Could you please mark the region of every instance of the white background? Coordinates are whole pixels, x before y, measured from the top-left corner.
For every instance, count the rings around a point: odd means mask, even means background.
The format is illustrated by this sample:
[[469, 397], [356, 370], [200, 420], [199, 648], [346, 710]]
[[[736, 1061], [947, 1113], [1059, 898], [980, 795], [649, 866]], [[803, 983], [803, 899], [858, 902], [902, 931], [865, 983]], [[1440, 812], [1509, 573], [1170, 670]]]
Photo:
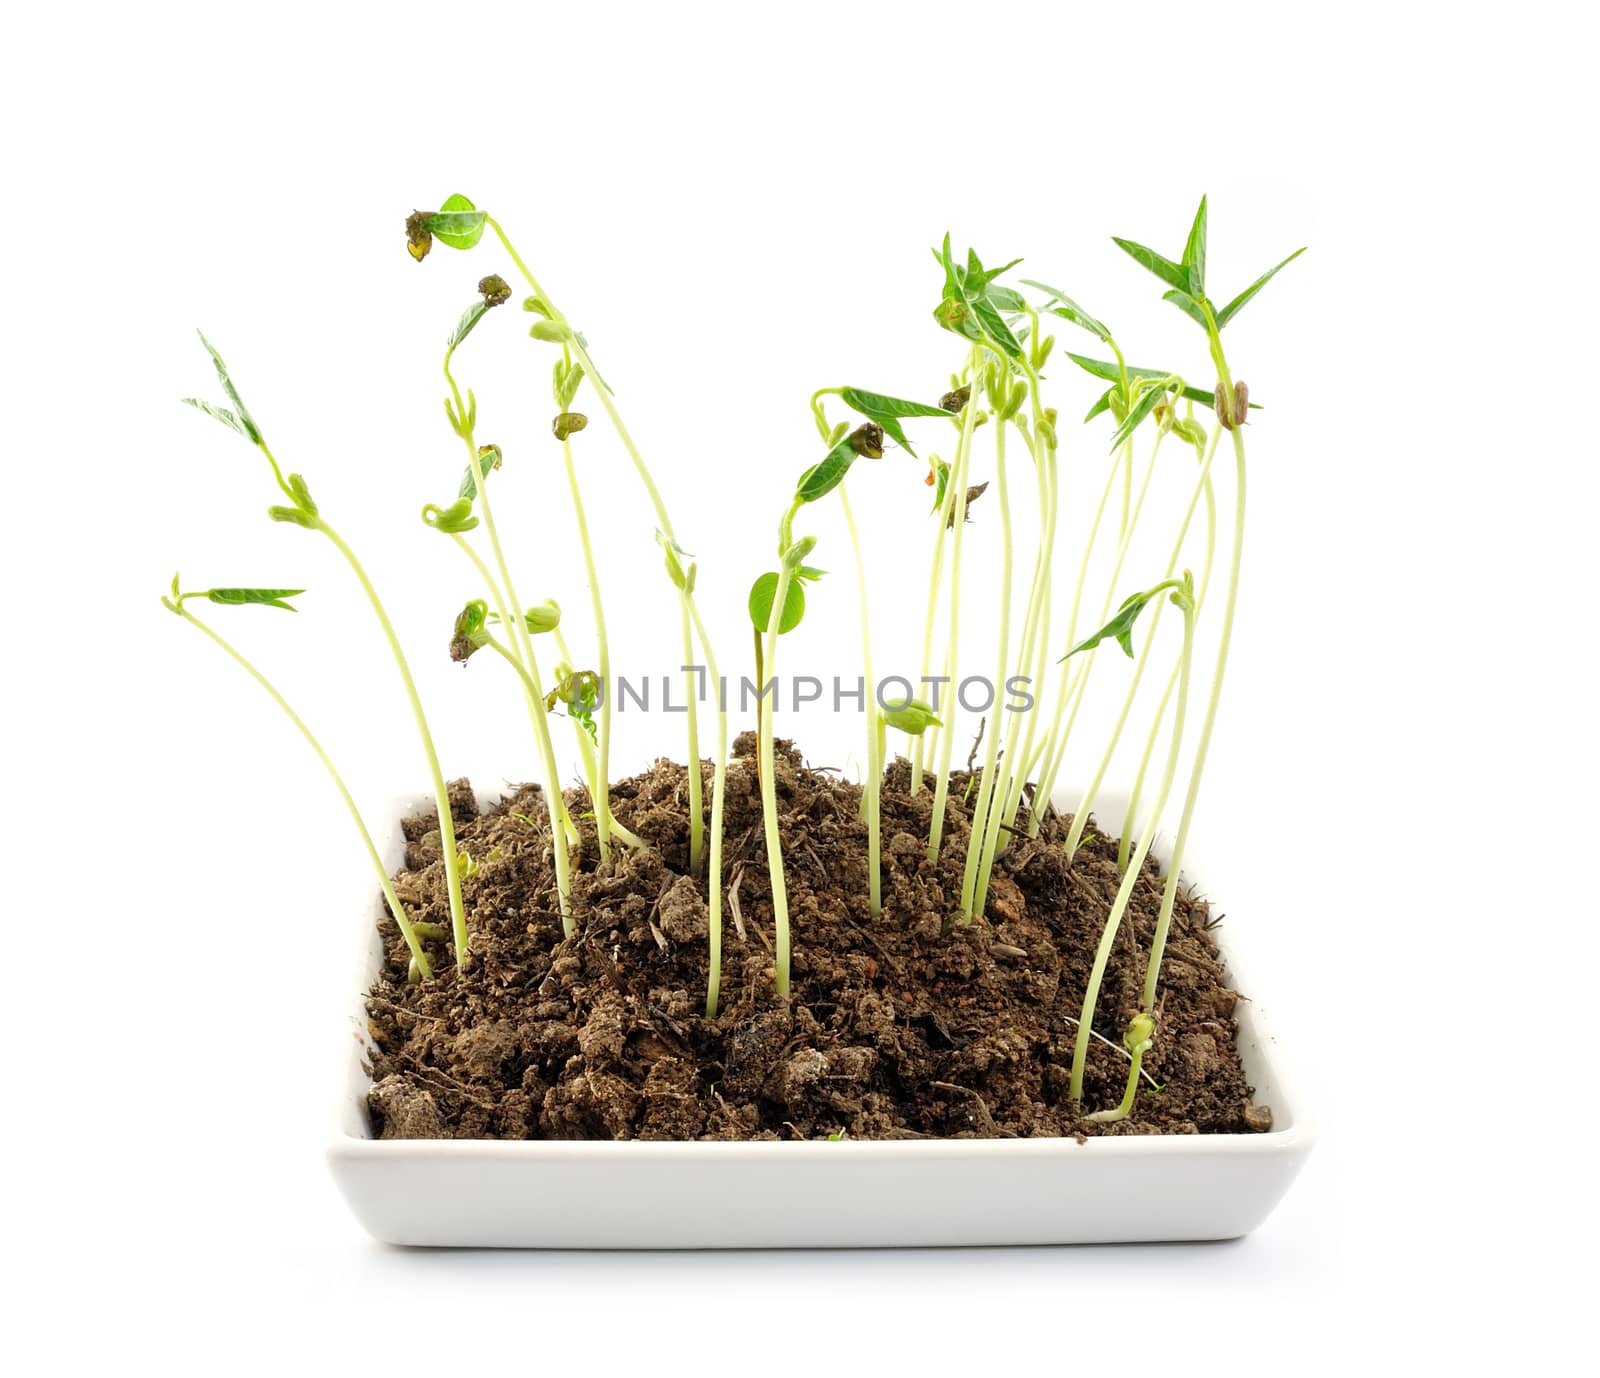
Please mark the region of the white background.
[[[3, 49], [6, 694], [7, 1252], [26, 1280], [9, 1343], [36, 1348], [28, 1372], [145, 1360], [176, 1372], [380, 1365], [615, 1372], [745, 1368], [825, 1374], [1019, 1364], [1316, 1368], [1335, 1357], [1450, 1358], [1453, 1372], [1560, 1349], [1591, 1216], [1587, 1037], [1593, 894], [1592, 535], [1595, 500], [1591, 17], [1570, 6], [696, 6], [175, 6], [41, 6], [9, 19]], [[805, 397], [828, 383], [936, 394], [956, 352], [928, 318], [939, 284], [925, 247], [944, 231], [1064, 287], [1112, 324], [1134, 359], [1210, 381], [1198, 333], [1108, 241], [1117, 232], [1175, 254], [1201, 191], [1211, 195], [1211, 280], [1225, 296], [1303, 242], [1313, 246], [1228, 331], [1235, 367], [1267, 407], [1252, 429], [1252, 509], [1237, 646], [1196, 838], [1311, 1088], [1325, 1137], [1279, 1214], [1247, 1241], [1209, 1247], [732, 1257], [413, 1254], [372, 1245], [342, 1210], [319, 1159], [349, 991], [350, 926], [369, 889], [335, 799], [260, 695], [155, 602], [176, 566], [194, 583], [304, 584], [304, 614], [218, 613], [323, 729], [366, 801], [418, 789], [422, 766], [381, 646], [330, 550], [261, 518], [271, 485], [250, 448], [174, 400], [216, 391], [193, 326], [217, 341], [279, 455], [367, 556], [411, 647], [449, 770], [488, 781], [533, 770], [513, 699], [488, 666], [450, 667], [442, 645], [471, 573], [415, 513], [453, 490], [461, 459], [439, 413], [438, 344], [496, 253], [407, 259], [400, 220], [459, 189], [498, 214], [591, 343], [664, 486], [729, 668], [744, 669], [743, 597], [795, 474], [816, 457]], [[526, 600], [585, 601], [548, 425], [547, 355], [512, 309], [489, 318], [462, 358], [508, 466], [498, 483]], [[580, 439], [620, 663], [675, 664], [674, 627], [644, 503], [600, 425]], [[871, 541], [880, 666], [914, 654], [928, 529], [915, 465], [896, 452], [850, 479]], [[853, 586], [837, 514], [818, 515], [819, 562], [837, 573], [786, 650], [795, 669], [856, 672]], [[1072, 429], [1063, 462], [1071, 522], [1100, 478], [1102, 437]], [[813, 713], [798, 725], [812, 761], [849, 766], [856, 722]], [[630, 725], [618, 767], [683, 749], [660, 715]], [[1089, 381], [1055, 368], [1064, 419], [1088, 406]], [[972, 567], [992, 570], [992, 525], [977, 524]]]

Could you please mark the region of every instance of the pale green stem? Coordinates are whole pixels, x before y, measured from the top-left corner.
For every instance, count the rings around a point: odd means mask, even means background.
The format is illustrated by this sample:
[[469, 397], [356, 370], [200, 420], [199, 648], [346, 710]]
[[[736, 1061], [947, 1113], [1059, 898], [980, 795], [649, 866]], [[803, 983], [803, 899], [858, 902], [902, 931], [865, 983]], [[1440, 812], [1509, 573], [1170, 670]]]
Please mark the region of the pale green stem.
[[875, 919], [881, 914], [881, 814], [880, 801], [883, 767], [878, 745], [882, 737], [872, 657], [866, 569], [860, 538], [845, 484], [841, 483], [838, 489], [856, 564], [863, 661], [866, 685], [867, 755], [863, 801], [865, 809], [869, 844], [869, 900], [871, 916]]
[[410, 669], [396, 633], [379, 596], [354, 552], [338, 533], [320, 516], [312, 517], [313, 528], [323, 533], [347, 561], [370, 605], [388, 643], [406, 693], [429, 768], [438, 811], [442, 851], [458, 966], [464, 969], [469, 959], [468, 933], [462, 894], [453, 817], [445, 778], [439, 763], [432, 736]]
[[[1152, 612], [1149, 625], [1117, 720], [1102, 753], [1099, 763], [1074, 812], [1065, 847], [1069, 859], [1075, 854], [1094, 804], [1137, 697], [1166, 604], [1162, 599]], [[1209, 493], [1211, 464], [1220, 430], [1214, 433], [1204, 455], [1200, 473], [1172, 548], [1163, 578], [1170, 579], [1175, 574], [1198, 503], [1204, 493]], [[1211, 548], [1208, 540], [1205, 570], [1196, 599], [1197, 617], [1203, 605], [1204, 589], [1209, 576]]]
[[1116, 1122], [1127, 1118], [1132, 1112], [1137, 1097], [1143, 1057], [1148, 1045], [1141, 1044], [1131, 1054], [1128, 1078], [1123, 1097], [1116, 1110], [1096, 1112], [1087, 1116], [1089, 1120], [1103, 1123]]
[[[1100, 613], [1099, 625], [1103, 625], [1110, 613], [1122, 572], [1152, 479], [1160, 449], [1166, 434], [1165, 429], [1158, 429], [1150, 457], [1136, 499], [1118, 547], [1116, 558], [1107, 586]], [[1096, 660], [1095, 648], [1083, 653], [1084, 663], [1074, 684], [1071, 706], [1056, 746], [1056, 752], [1042, 785], [1043, 791], [1048, 795], [1053, 790], [1060, 771]]]
[[[551, 319], [564, 326], [571, 332], [568, 346], [588, 377], [651, 502], [659, 528], [668, 539], [676, 543], [675, 532], [660, 492], [640, 452], [617, 409], [609, 389], [595, 368], [586, 347], [517, 252], [494, 217], [486, 215], [485, 224], [490, 227], [528, 285], [550, 314]], [[698, 706], [694, 691], [694, 675], [685, 671], [689, 686], [688, 721], [691, 793], [698, 798]], [[698, 857], [697, 842], [704, 824], [697, 811], [691, 811], [691, 856]], [[693, 595], [687, 588], [677, 587], [680, 603], [688, 605], [688, 620], [697, 620]], [[701, 643], [708, 662], [712, 659], [710, 643], [702, 637]], [[685, 662], [693, 661], [693, 647], [686, 646]]]
[[[1037, 714], [1033, 711], [1007, 711], [1005, 741], [999, 763], [1000, 775], [985, 833], [974, 897], [974, 914], [984, 914], [1002, 828], [1012, 826], [1026, 778], [1027, 751], [1031, 743], [1023, 741], [1023, 716], [1032, 724]], [[1040, 529], [1035, 568], [1016, 665], [1021, 673], [1035, 671], [1034, 684], [1042, 670], [1035, 670], [1036, 647], [1042, 648], [1046, 633], [1040, 622], [1049, 575], [1050, 529], [1048, 480], [1042, 451], [1047, 447], [1027, 430], [1021, 430], [1035, 465]]]
[[[1139, 805], [1146, 776], [1160, 725], [1175, 686], [1177, 670], [1174, 666], [1163, 693], [1133, 784], [1119, 841], [1118, 866], [1126, 868], [1132, 833], [1136, 830]], [[1205, 552], [1202, 576], [1196, 598], [1197, 614], [1204, 606], [1213, 571], [1216, 531], [1216, 506], [1213, 485], [1208, 477], [1204, 487], [1206, 510]]]
[[717, 712], [717, 745], [714, 765], [707, 893], [709, 916], [709, 968], [706, 1009], [706, 1018], [715, 1018], [718, 1009], [721, 979], [722, 897], [722, 857], [728, 745], [728, 717], [722, 694], [722, 682], [715, 658], [697, 607], [691, 601], [689, 607], [705, 658]]
[[562, 446], [565, 469], [584, 558], [597, 642], [598, 672], [602, 688], [602, 699], [599, 711], [598, 777], [599, 793], [595, 794], [591, 781], [591, 796], [595, 811], [597, 837], [602, 861], [608, 860], [610, 835], [618, 828], [613, 819], [609, 798], [610, 754], [612, 731], [612, 688], [608, 637], [601, 590], [583, 501], [574, 462], [570, 439], [563, 437]]
[[1031, 765], [1035, 758], [1035, 741], [1043, 714], [1042, 691], [1048, 672], [1049, 633], [1053, 603], [1053, 581], [1051, 577], [1056, 541], [1058, 510], [1058, 485], [1055, 449], [1046, 443], [1040, 446], [1044, 452], [1046, 530], [1042, 552], [1041, 593], [1034, 638], [1030, 690], [1036, 699], [1027, 714], [1025, 731], [1017, 753], [1004, 819], [1007, 828], [1015, 829]]
[[1170, 745], [1164, 775], [1150, 821], [1141, 835], [1135, 857], [1123, 877], [1101, 935], [1089, 977], [1080, 1014], [1069, 1084], [1069, 1094], [1073, 1101], [1081, 1102], [1085, 1067], [1092, 1025], [1100, 987], [1121, 922], [1155, 837], [1157, 827], [1176, 773], [1182, 742], [1189, 686], [1195, 623], [1194, 610], [1192, 605], [1184, 607], [1184, 629], [1177, 709], [1170, 737]]
[[[1066, 646], [1076, 645], [1079, 615], [1090, 562], [1110, 496], [1121, 468], [1121, 454], [1115, 456], [1093, 519], [1081, 560], [1068, 619]], [[1060, 734], [1065, 710], [1070, 698], [1070, 675], [1075, 668], [1070, 659], [1063, 659], [1060, 667], [1051, 726], [1035, 758], [1028, 762], [1030, 771], [1041, 759], [1047, 764], [1055, 759], [1055, 745]], [[1049, 805], [1049, 783], [1042, 775], [1033, 800], [1028, 831], [1030, 836], [1036, 838], [1045, 810]]]
[[[1141, 1009], [1148, 1013], [1153, 1011], [1159, 973], [1180, 880], [1180, 870], [1201, 785], [1223, 687], [1235, 617], [1242, 554], [1246, 503], [1246, 465], [1242, 427], [1232, 429], [1236, 463], [1236, 496], [1233, 539], [1228, 583], [1210, 695], [1191, 767], [1190, 780], [1168, 871], [1153, 943], [1148, 958]], [[1231, 410], [1233, 393], [1232, 382], [1224, 370], [1223, 377], [1226, 399]], [[1178, 713], [1183, 713], [1181, 686]]]
[[[943, 571], [946, 537], [956, 495], [953, 483], [947, 480], [945, 499], [937, 513], [937, 527], [930, 571], [925, 617], [919, 691], [929, 675], [940, 582]], [[921, 735], [917, 733], [912, 754], [912, 772], [910, 792], [914, 796], [921, 788], [924, 765], [931, 735], [936, 739], [939, 728], [929, 726]]]
[[566, 811], [538, 665], [522, 609], [497, 530], [490, 495], [490, 482], [480, 465], [470, 436], [465, 438], [476, 482], [477, 498], [509, 610], [501, 617], [528, 673], [532, 691], [536, 736], [543, 760], [548, 809], [552, 824], [552, 849], [557, 882], [559, 912], [565, 936], [575, 936], [576, 925], [571, 912], [571, 883], [567, 833], [563, 825]]
[[[776, 797], [773, 719], [777, 705], [776, 699], [760, 717], [759, 758], [762, 763], [761, 790], [765, 839], [774, 914], [776, 991], [781, 998], [789, 995], [791, 952], [786, 884]], [[776, 654], [782, 613], [794, 574], [787, 559], [781, 563], [765, 640], [762, 675], [766, 677], [757, 687], [760, 692], [767, 680], [776, 681]]]
[[[572, 820], [559, 791], [555, 793], [553, 807], [547, 781], [559, 775], [552, 749], [548, 756], [543, 749], [549, 733], [540, 731], [541, 718], [547, 712], [536, 666], [533, 676], [523, 675], [519, 681], [547, 785], [544, 791], [554, 827], [558, 819], [571, 846], [580, 845], [581, 834]], [[459, 533], [452, 533], [452, 539], [471, 562], [489, 592], [501, 622], [511, 640], [509, 649], [519, 666], [523, 666], [522, 643], [514, 635], [512, 615], [505, 595], [494, 575], [473, 546]]]
[[329, 756], [309, 727], [270, 681], [224, 638], [178, 603], [162, 598], [165, 605], [204, 634], [259, 684], [295, 726], [327, 771], [358, 831], [385, 898], [423, 979], [431, 979], [433, 974], [421, 940], [395, 890], [384, 863], [349, 789]]
[[698, 681], [694, 668], [694, 644], [690, 600], [686, 597], [679, 600], [680, 623], [687, 702], [688, 755], [687, 770], [689, 824], [689, 871], [694, 874], [700, 873], [704, 842], [703, 790], [702, 763], [699, 751], [698, 728]]
[[996, 791], [1005, 681], [1010, 662], [1010, 617], [1012, 597], [1013, 547], [1009, 490], [1006, 463], [1006, 422], [997, 418], [994, 425], [996, 474], [1001, 531], [1001, 578], [996, 629], [997, 645], [995, 662], [993, 720], [985, 747], [983, 770], [971, 816], [971, 829], [963, 872], [960, 915], [965, 923], [975, 916], [974, 902], [980, 864], [986, 849], [991, 813], [997, 826], [1000, 815]]
[[979, 350], [973, 349], [968, 372], [974, 386], [963, 417], [961, 433], [950, 481], [954, 486], [948, 637], [944, 661], [945, 689], [950, 697], [941, 714], [943, 724], [938, 745], [939, 762], [926, 856], [929, 862], [936, 862], [939, 854], [949, 790], [951, 758], [955, 734], [954, 727], [959, 703], [955, 679], [959, 629], [961, 579], [961, 559], [966, 518], [968, 475], [975, 419], [979, 408]]

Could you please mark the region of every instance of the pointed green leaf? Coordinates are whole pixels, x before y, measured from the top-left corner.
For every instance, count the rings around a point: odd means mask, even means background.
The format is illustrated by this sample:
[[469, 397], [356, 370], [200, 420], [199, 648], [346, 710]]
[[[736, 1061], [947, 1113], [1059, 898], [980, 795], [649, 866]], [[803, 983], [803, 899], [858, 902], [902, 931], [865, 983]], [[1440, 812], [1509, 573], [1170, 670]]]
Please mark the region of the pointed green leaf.
[[1203, 329], [1209, 331], [1210, 326], [1204, 311], [1198, 302], [1188, 293], [1180, 289], [1173, 289], [1163, 294], [1163, 300], [1173, 303]]
[[[780, 576], [775, 572], [768, 572], [758, 577], [753, 583], [748, 599], [748, 608], [755, 630], [764, 633], [768, 631]], [[792, 578], [786, 592], [784, 605], [779, 624], [779, 634], [787, 633], [800, 623], [805, 613], [805, 594], [800, 580]]]
[[961, 283], [951, 255], [951, 241], [948, 231], [943, 240], [942, 251], [936, 251], [936, 256], [940, 261], [945, 271], [945, 285], [943, 295], [947, 298], [961, 298]]
[[987, 338], [1013, 358], [1020, 357], [1022, 351], [1021, 346], [1000, 314], [987, 297], [978, 297], [968, 301], [973, 312]]
[[1065, 294], [1056, 289], [1036, 280], [1023, 280], [1023, 285], [1045, 292], [1058, 304], [1052, 308], [1052, 312], [1107, 342], [1111, 337], [1108, 328]]
[[827, 571], [807, 565], [801, 565], [796, 572], [796, 578], [810, 582], [816, 582], [826, 575]]
[[243, 433], [255, 444], [260, 444], [261, 434], [244, 404], [220, 355], [201, 332], [197, 330], [197, 334], [212, 360], [219, 379], [237, 414], [238, 419], [244, 427]]
[[1063, 660], [1084, 651], [1092, 649], [1109, 637], [1115, 639], [1129, 657], [1133, 658], [1132, 631], [1138, 617], [1154, 594], [1148, 591], [1134, 594], [1125, 600], [1114, 617], [1098, 631], [1071, 648]]
[[[1121, 383], [1117, 365], [1113, 362], [1096, 360], [1065, 351], [1067, 357], [1093, 376], [1115, 383]], [[1130, 379], [1157, 379], [1171, 377], [1168, 371], [1136, 367], [1129, 365], [1126, 370]], [[1210, 405], [1214, 403], [1214, 394], [1195, 387], [1185, 386], [1182, 395], [1186, 399]]]
[[452, 330], [447, 341], [447, 352], [452, 351], [468, 336], [490, 308], [485, 300], [479, 299], [465, 310]]
[[229, 606], [259, 605], [276, 607], [291, 611], [298, 611], [285, 600], [303, 593], [304, 589], [220, 588], [207, 590], [207, 597], [212, 603]]
[[847, 436], [831, 449], [825, 458], [802, 475], [797, 485], [796, 496], [806, 503], [814, 502], [841, 483], [857, 456]]
[[987, 288], [985, 294], [988, 300], [1001, 312], [1016, 315], [1024, 313], [1027, 307], [1026, 300], [1020, 293], [1009, 287], [997, 283]]
[[673, 540], [658, 528], [655, 534], [656, 541], [664, 549], [666, 569], [673, 584], [682, 591], [689, 593], [694, 591], [697, 566], [692, 557]]
[[1156, 406], [1168, 397], [1168, 392], [1165, 386], [1158, 383], [1144, 389], [1142, 395], [1113, 435], [1111, 446], [1113, 450], [1131, 435]]
[[1084, 418], [1084, 423], [1091, 421], [1094, 417], [1110, 409], [1113, 395], [1116, 390], [1114, 387], [1106, 390], [1091, 408]]
[[1207, 238], [1207, 198], [1203, 196], [1196, 214], [1185, 248], [1182, 261], [1188, 275], [1187, 291], [1194, 297], [1203, 297], [1205, 292], [1205, 277]]
[[1018, 258], [1013, 260], [999, 268], [985, 270], [979, 262], [975, 273], [972, 265], [977, 262], [975, 253], [969, 249], [969, 258], [968, 271], [964, 286], [969, 295], [975, 295], [985, 292], [993, 281], [1024, 260]]
[[948, 413], [940, 407], [887, 396], [852, 387], [840, 388], [839, 396], [848, 406], [880, 425], [899, 445], [910, 453], [915, 453], [899, 423], [899, 417], [948, 417]]
[[1219, 330], [1225, 326], [1271, 279], [1280, 270], [1306, 251], [1307, 246], [1303, 246], [1255, 281], [1252, 285], [1226, 305], [1217, 315], [1216, 322]]
[[247, 440], [253, 440], [251, 434], [239, 417], [229, 410], [193, 397], [181, 399], [183, 403], [191, 406], [222, 423]]
[[1175, 263], [1152, 250], [1135, 242], [1113, 236], [1113, 242], [1137, 262], [1171, 286], [1181, 289], [1187, 289], [1189, 285], [1188, 271], [1184, 266]]
[[498, 446], [489, 445], [480, 447], [478, 455], [464, 472], [458, 492], [460, 497], [475, 500], [478, 492], [476, 478], [479, 473], [485, 478], [501, 466], [502, 456]]

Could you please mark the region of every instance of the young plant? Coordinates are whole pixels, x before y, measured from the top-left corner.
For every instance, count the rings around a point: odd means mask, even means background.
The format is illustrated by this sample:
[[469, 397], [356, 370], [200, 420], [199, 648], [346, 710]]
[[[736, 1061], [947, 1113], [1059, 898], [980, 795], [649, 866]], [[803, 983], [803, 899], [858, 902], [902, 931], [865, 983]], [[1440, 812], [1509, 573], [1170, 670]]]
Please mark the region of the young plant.
[[[865, 764], [861, 812], [869, 833], [869, 909], [874, 920], [881, 914], [881, 795], [886, 746], [873, 662], [867, 574], [861, 539], [847, 490], [842, 478], [837, 487], [856, 566], [864, 681], [867, 695]], [[943, 407], [910, 401], [853, 387], [821, 389], [811, 399], [813, 415], [823, 442], [832, 446], [849, 444], [855, 454], [881, 459], [884, 434], [915, 456], [901, 422], [912, 417], [948, 417]], [[834, 394], [868, 420], [849, 437], [847, 422], [830, 428], [821, 398]]]
[[[1219, 310], [1213, 308], [1205, 287], [1208, 223], [1207, 201], [1202, 197], [1180, 261], [1175, 263], [1133, 241], [1115, 240], [1124, 251], [1170, 286], [1163, 299], [1172, 302], [1203, 329], [1218, 378], [1212, 400], [1219, 425], [1230, 434], [1235, 457], [1235, 504], [1227, 586], [1210, 691], [1190, 769], [1190, 777], [1163, 892], [1155, 936], [1147, 960], [1140, 1014], [1148, 1017], [1154, 1014], [1157, 983], [1177, 894], [1181, 867], [1206, 764], [1230, 652], [1241, 569], [1246, 510], [1247, 482], [1244, 428], [1248, 420], [1248, 390], [1245, 382], [1234, 380], [1222, 343], [1221, 332], [1282, 268], [1306, 251], [1303, 247], [1266, 272]], [[1138, 1084], [1135, 1076], [1120, 1111], [1130, 1112]], [[1183, 713], [1183, 687], [1180, 683], [1178, 715]]]
[[186, 602], [200, 598], [224, 607], [261, 606], [296, 611], [288, 600], [305, 592], [299, 589], [257, 588], [216, 588], [187, 592], [181, 591], [179, 575], [174, 574], [169, 595], [161, 598], [162, 605], [207, 637], [258, 683], [300, 733], [328, 773], [357, 830], [389, 908], [410, 951], [413, 980], [430, 980], [434, 973], [423, 944], [423, 929], [437, 939], [445, 934], [431, 925], [414, 925], [395, 890], [378, 849], [345, 781], [314, 733], [273, 684], [229, 642], [185, 607]]
[[[544, 794], [551, 823], [552, 849], [563, 930], [570, 938], [576, 931], [571, 912], [571, 866], [569, 836], [576, 841], [576, 830], [567, 814], [545, 704], [546, 696], [526, 620], [510, 611], [521, 607], [496, 522], [487, 479], [504, 461], [499, 445], [479, 445], [476, 438], [477, 402], [470, 389], [464, 399], [451, 368], [455, 352], [485, 315], [510, 299], [510, 287], [497, 275], [490, 275], [478, 283], [479, 299], [467, 306], [447, 340], [441, 368], [451, 395], [443, 402], [448, 424], [467, 450], [467, 464], [454, 505], [444, 511], [433, 505], [423, 508], [423, 521], [436, 529], [447, 531], [474, 565], [491, 594], [510, 643], [507, 658], [519, 671], [543, 769]], [[476, 525], [473, 503], [479, 504], [498, 575], [497, 580], [464, 536]]]
[[[611, 389], [595, 367], [584, 336], [572, 328], [492, 215], [478, 209], [469, 199], [458, 194], [447, 199], [438, 212], [415, 211], [406, 221], [408, 250], [419, 263], [427, 255], [435, 239], [451, 248], [469, 250], [479, 243], [486, 229], [493, 233], [532, 293], [523, 303], [524, 309], [539, 317], [529, 331], [533, 339], [563, 346], [563, 356], [592, 381], [594, 391], [652, 504], [658, 529], [675, 545], [678, 539], [662, 496], [643, 457], [617, 410]], [[693, 589], [677, 586], [684, 660], [688, 708], [689, 847], [691, 871], [699, 872], [704, 845], [701, 768], [698, 746], [698, 715], [694, 644], [697, 634], [708, 667], [714, 658], [695, 604]]]
[[1180, 672], [1177, 704], [1164, 774], [1152, 815], [1121, 882], [1102, 931], [1088, 979], [1076, 1036], [1068, 1092], [1075, 1101], [1082, 1101], [1085, 1066], [1099, 990], [1120, 925], [1154, 838], [1158, 821], [1176, 773], [1184, 732], [1194, 637], [1195, 613], [1193, 581], [1187, 571], [1181, 580], [1166, 580], [1125, 600], [1114, 617], [1097, 632], [1070, 649], [1067, 658], [1092, 650], [1104, 639], [1113, 638], [1131, 659], [1133, 625], [1144, 608], [1165, 592], [1184, 615], [1183, 642], [1178, 661]]
[[220, 355], [201, 334], [224, 391], [232, 405], [231, 409], [192, 398], [184, 401], [214, 418], [251, 443], [267, 460], [278, 488], [289, 504], [269, 506], [267, 514], [270, 520], [311, 530], [324, 536], [345, 559], [369, 604], [387, 642], [407, 696], [432, 781], [438, 813], [457, 964], [464, 967], [471, 958], [452, 814], [444, 774], [440, 766], [428, 722], [403, 650], [382, 601], [355, 552], [322, 515], [304, 479], [297, 473], [283, 474], [260, 429], [245, 406]]

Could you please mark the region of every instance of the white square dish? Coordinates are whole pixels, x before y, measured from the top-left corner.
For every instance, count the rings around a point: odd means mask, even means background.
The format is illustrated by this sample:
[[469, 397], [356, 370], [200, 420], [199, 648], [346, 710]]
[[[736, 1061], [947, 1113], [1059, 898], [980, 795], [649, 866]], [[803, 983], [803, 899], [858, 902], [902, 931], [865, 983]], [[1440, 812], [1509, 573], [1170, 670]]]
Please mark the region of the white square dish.
[[[358, 1220], [376, 1239], [399, 1245], [609, 1249], [1002, 1245], [1204, 1240], [1237, 1237], [1259, 1226], [1282, 1197], [1312, 1149], [1313, 1130], [1285, 1069], [1259, 994], [1228, 955], [1231, 982], [1251, 996], [1236, 1007], [1239, 1052], [1258, 1101], [1272, 1107], [1274, 1128], [1267, 1133], [1046, 1139], [800, 1142], [375, 1140], [368, 1117], [364, 997], [383, 957], [372, 911], [352, 996], [357, 1036], [345, 1056], [336, 1133], [328, 1155], [334, 1178]], [[404, 852], [399, 819], [424, 807], [417, 801], [391, 805], [376, 830], [392, 871]], [[1163, 838], [1153, 852], [1164, 864], [1171, 854]], [[1100, 804], [1115, 817], [1119, 801], [1107, 796]], [[1184, 874], [1199, 886], [1193, 865]]]

